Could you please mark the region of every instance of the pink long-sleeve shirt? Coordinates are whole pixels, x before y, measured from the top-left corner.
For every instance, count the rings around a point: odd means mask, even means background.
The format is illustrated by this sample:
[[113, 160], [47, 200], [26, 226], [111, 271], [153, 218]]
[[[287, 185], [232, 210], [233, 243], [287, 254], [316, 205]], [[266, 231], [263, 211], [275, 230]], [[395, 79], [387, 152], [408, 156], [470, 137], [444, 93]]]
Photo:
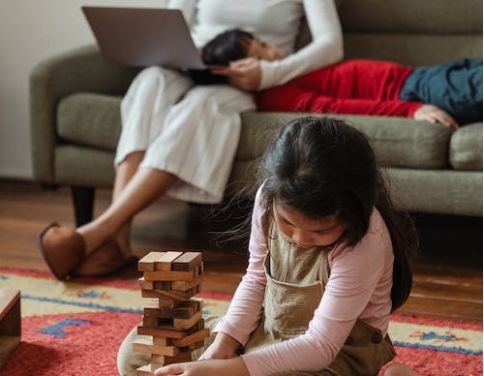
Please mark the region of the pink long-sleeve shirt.
[[[298, 337], [251, 352], [242, 356], [251, 376], [263, 376], [285, 371], [314, 371], [323, 369], [330, 365], [340, 350], [358, 318], [378, 329], [386, 336], [391, 308], [391, 294], [394, 256], [389, 232], [379, 212], [375, 208], [372, 213], [368, 232], [356, 246], [349, 248], [336, 247], [328, 256], [330, 276], [322, 299], [306, 332]], [[265, 291], [266, 277], [263, 266], [264, 259], [267, 252], [267, 246], [261, 223], [260, 189], [256, 197], [252, 221], [251, 237], [249, 245], [250, 257], [247, 271], [235, 294], [226, 316], [217, 325], [214, 332], [224, 332], [244, 345], [248, 342], [250, 335], [257, 327], [260, 321]]]

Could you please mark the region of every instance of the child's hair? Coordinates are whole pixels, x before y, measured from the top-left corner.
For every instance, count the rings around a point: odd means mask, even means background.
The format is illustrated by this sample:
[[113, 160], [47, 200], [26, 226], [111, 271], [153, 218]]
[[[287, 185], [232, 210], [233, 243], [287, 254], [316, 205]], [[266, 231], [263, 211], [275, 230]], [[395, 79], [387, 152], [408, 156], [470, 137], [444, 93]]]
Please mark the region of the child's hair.
[[254, 38], [253, 34], [239, 29], [232, 29], [219, 34], [205, 45], [202, 50], [202, 58], [206, 65], [218, 65], [227, 66], [233, 61], [245, 58], [248, 56], [248, 52], [252, 41]]
[[[233, 29], [224, 32], [218, 35], [206, 44], [202, 49], [202, 58], [205, 64], [219, 66], [228, 66], [233, 61], [246, 58], [252, 41], [254, 38], [253, 34], [239, 29]], [[229, 82], [227, 77], [214, 75], [208, 70], [190, 70], [189, 73], [194, 82], [198, 85], [225, 84]]]
[[346, 226], [346, 230], [338, 241], [349, 246], [355, 246], [367, 233], [371, 214], [374, 206], [378, 209], [388, 228], [392, 241], [395, 259], [393, 269], [392, 312], [401, 306], [409, 296], [412, 283], [412, 275], [407, 255], [416, 249], [418, 242], [413, 223], [407, 215], [397, 216], [376, 162], [374, 153], [366, 136], [361, 132], [339, 120], [315, 116], [296, 119], [290, 122], [283, 129], [266, 155], [262, 167], [261, 181], [263, 185], [261, 195], [263, 209], [262, 224], [264, 232], [269, 237], [269, 230], [273, 217], [273, 205], [275, 200], [294, 209], [312, 219], [318, 219], [335, 213]]

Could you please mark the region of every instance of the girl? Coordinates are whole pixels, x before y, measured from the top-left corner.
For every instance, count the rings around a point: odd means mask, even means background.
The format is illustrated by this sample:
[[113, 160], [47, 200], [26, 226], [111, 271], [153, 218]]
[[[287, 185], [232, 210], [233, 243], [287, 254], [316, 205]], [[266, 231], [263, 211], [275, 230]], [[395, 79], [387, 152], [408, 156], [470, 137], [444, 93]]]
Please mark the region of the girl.
[[[349, 60], [326, 67], [296, 78], [285, 84], [264, 91], [258, 97], [258, 109], [265, 111], [275, 111], [292, 112], [297, 111], [410, 117], [419, 120], [442, 123], [453, 128], [473, 122], [482, 121], [483, 81], [482, 58], [440, 64], [430, 67], [422, 67], [414, 69], [390, 62], [370, 60]], [[249, 56], [264, 61], [274, 61], [282, 58], [283, 54], [275, 45], [263, 42], [250, 33], [238, 29], [228, 31], [216, 37], [203, 48], [204, 60], [211, 64], [227, 64], [234, 60]]]
[[[181, 9], [191, 29], [194, 41], [200, 48], [212, 38], [227, 29], [235, 27], [244, 27], [276, 44], [286, 56], [283, 60], [271, 62], [248, 58], [237, 61], [229, 68], [218, 70], [217, 74], [228, 77], [229, 85], [199, 86], [184, 72], [156, 66], [143, 69], [132, 83], [121, 105], [122, 132], [118, 144], [114, 163], [116, 170], [112, 205], [96, 219], [76, 229], [61, 227], [55, 223], [46, 227], [39, 235], [38, 244], [50, 269], [57, 278], [64, 279], [70, 276], [105, 275], [116, 271], [132, 261], [130, 238], [131, 223], [135, 215], [162, 195], [190, 202], [205, 203], [221, 203], [237, 147], [241, 124], [239, 113], [254, 110], [256, 106], [251, 92], [282, 84], [298, 76], [340, 60], [343, 55], [342, 34], [334, 0], [170, 0], [167, 7]], [[311, 28], [312, 42], [300, 51], [293, 51], [302, 17], [306, 17]]]
[[[383, 365], [395, 358], [395, 351], [387, 334], [389, 315], [404, 303], [410, 293], [412, 277], [407, 254], [415, 249], [417, 243], [411, 222], [396, 216], [368, 141], [362, 133], [340, 121], [322, 117], [308, 117], [292, 121], [284, 128], [267, 154], [263, 168], [262, 184], [256, 195], [249, 249], [250, 255], [248, 270], [236, 292], [226, 316], [220, 320], [213, 331], [217, 336], [197, 362], [170, 365], [157, 369], [156, 375], [211, 376], [263, 376], [267, 375], [290, 376], [376, 376]], [[388, 375], [418, 375], [404, 365], [394, 365], [388, 369]], [[240, 357], [234, 357], [241, 345], [246, 352]]]

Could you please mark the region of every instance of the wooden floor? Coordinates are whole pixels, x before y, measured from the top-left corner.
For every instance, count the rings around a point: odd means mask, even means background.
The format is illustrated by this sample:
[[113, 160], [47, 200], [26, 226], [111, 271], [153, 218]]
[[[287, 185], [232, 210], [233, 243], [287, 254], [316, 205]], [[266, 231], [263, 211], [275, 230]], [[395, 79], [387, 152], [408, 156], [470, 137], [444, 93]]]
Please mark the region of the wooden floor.
[[[413, 262], [415, 281], [410, 300], [401, 308], [401, 312], [456, 318], [482, 320], [483, 281], [482, 276], [482, 218], [476, 218], [414, 215], [421, 237], [421, 248]], [[152, 250], [169, 248], [202, 250], [206, 266], [204, 288], [226, 292], [234, 292], [246, 267], [247, 261], [244, 242], [227, 241], [219, 235], [239, 220], [227, 218], [225, 214], [218, 214], [207, 220], [197, 209], [176, 201], [161, 199], [135, 218], [133, 229], [133, 243], [136, 255], [141, 256]], [[0, 180], [0, 266], [48, 271], [36, 246], [36, 236], [43, 227], [53, 221], [73, 227], [73, 215], [69, 189], [63, 188], [56, 191], [42, 191], [38, 185], [28, 182]], [[110, 190], [97, 190], [95, 210], [98, 214], [110, 204]], [[123, 272], [120, 277], [134, 279], [138, 277], [135, 267]]]

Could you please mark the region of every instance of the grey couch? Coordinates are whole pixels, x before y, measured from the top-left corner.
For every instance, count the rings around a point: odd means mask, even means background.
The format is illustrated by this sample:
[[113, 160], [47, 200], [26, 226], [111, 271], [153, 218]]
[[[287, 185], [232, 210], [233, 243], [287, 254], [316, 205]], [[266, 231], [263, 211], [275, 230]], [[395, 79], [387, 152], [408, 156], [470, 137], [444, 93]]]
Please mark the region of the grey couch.
[[[121, 127], [119, 109], [121, 99], [138, 70], [110, 65], [103, 60], [96, 46], [86, 46], [51, 58], [41, 63], [32, 71], [30, 79], [32, 159], [35, 180], [46, 186], [72, 186], [78, 224], [88, 221], [92, 214], [92, 201], [95, 187], [112, 187], [114, 177], [113, 157]], [[378, 156], [391, 178], [391, 191], [398, 208], [416, 212], [482, 216], [482, 123], [472, 124], [455, 131], [438, 124], [417, 122], [410, 119], [366, 116], [339, 116], [366, 133], [370, 138]], [[390, 60], [411, 66], [428, 65], [461, 58], [482, 56], [482, 0], [341, 0], [338, 5], [345, 36], [345, 58], [365, 58]], [[251, 112], [242, 114], [242, 134], [227, 192], [227, 196], [241, 186], [253, 184], [252, 162], [264, 151], [267, 138], [290, 119], [305, 114], [292, 114]], [[308, 30], [303, 25], [298, 45], [304, 45], [308, 40]]]

